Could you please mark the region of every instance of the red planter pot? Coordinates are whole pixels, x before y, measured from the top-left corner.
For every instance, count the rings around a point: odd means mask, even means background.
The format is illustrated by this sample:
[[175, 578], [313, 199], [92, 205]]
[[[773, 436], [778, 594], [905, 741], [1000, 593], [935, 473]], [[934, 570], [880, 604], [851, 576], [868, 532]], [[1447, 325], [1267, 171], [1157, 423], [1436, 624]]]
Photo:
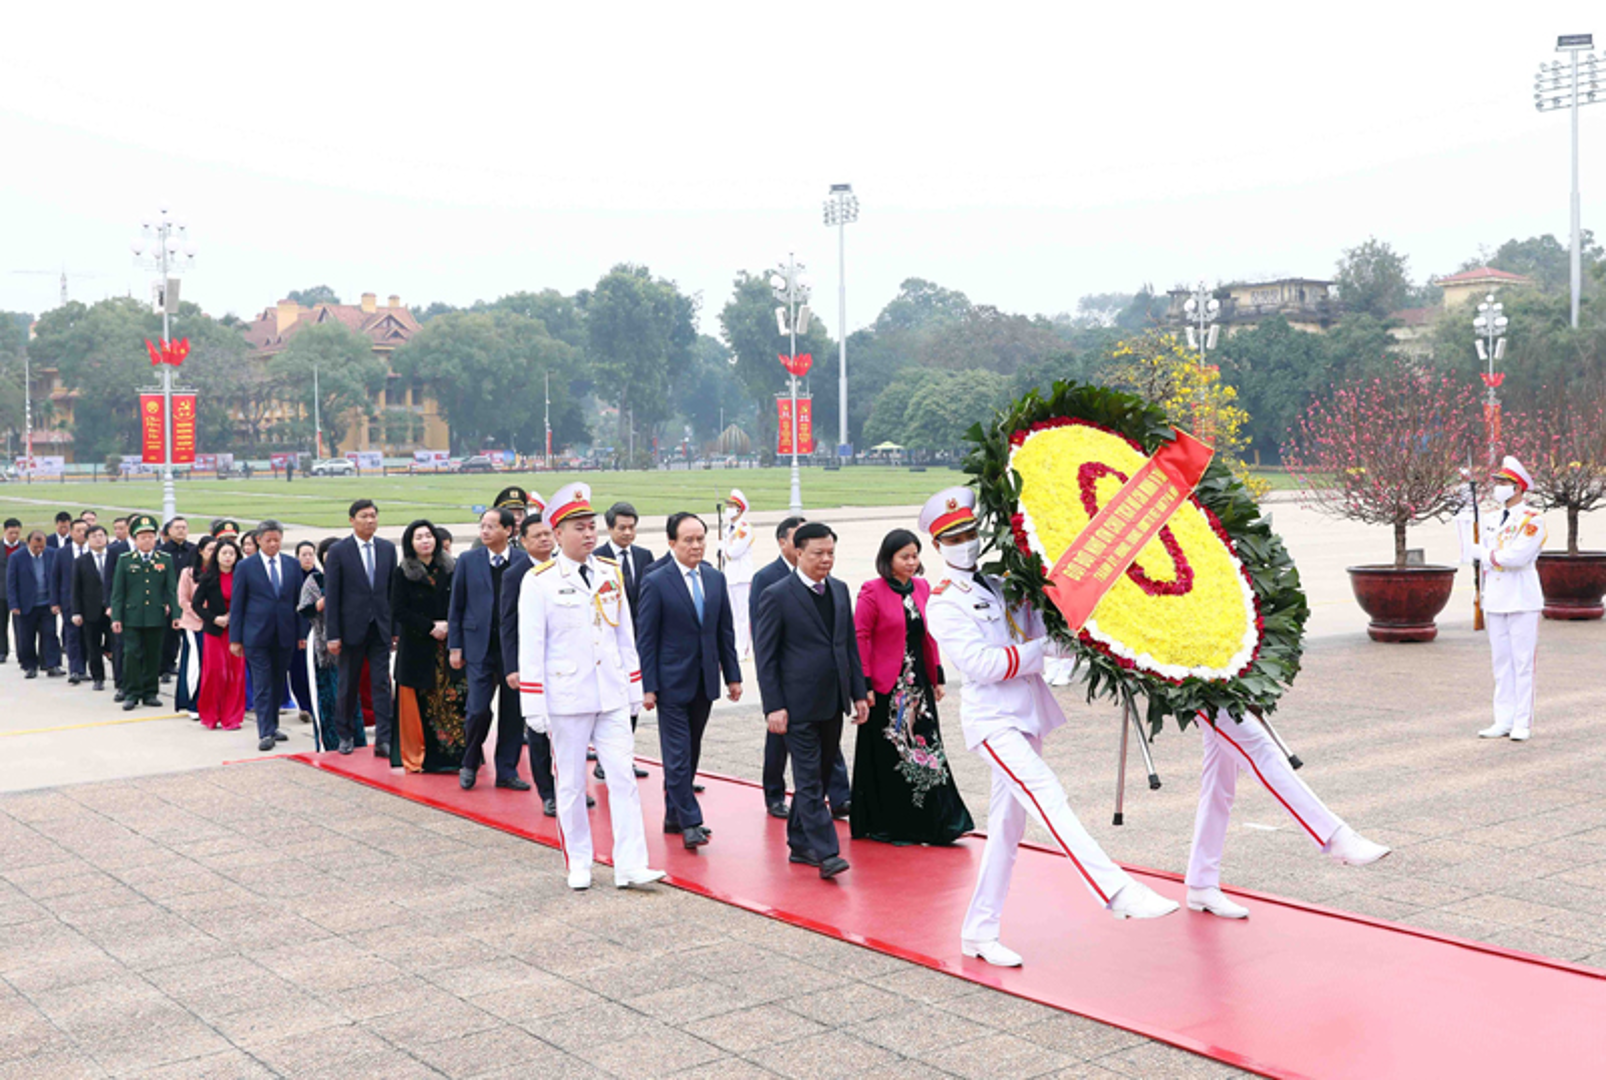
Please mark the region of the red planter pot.
[[1584, 552], [1574, 555], [1558, 552], [1544, 552], [1538, 557], [1537, 566], [1545, 601], [1543, 613], [1546, 618], [1562, 620], [1601, 619], [1606, 613], [1603, 597], [1606, 593], [1606, 552]]
[[1372, 640], [1386, 642], [1423, 642], [1435, 640], [1438, 632], [1435, 619], [1449, 601], [1457, 572], [1455, 567], [1433, 566], [1416, 566], [1397, 568], [1391, 565], [1348, 567], [1353, 593], [1361, 607], [1371, 617], [1367, 632]]

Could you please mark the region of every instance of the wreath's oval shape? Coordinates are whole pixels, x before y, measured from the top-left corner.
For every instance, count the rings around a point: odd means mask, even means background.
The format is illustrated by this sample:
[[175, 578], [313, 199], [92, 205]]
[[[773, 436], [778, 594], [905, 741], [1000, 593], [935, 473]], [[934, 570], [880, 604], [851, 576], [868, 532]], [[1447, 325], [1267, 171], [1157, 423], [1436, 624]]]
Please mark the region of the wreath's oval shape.
[[[1262, 631], [1249, 578], [1214, 518], [1193, 498], [1183, 504], [1164, 529], [1141, 550], [1129, 570], [1111, 587], [1084, 628], [1083, 639], [1142, 670], [1175, 682], [1189, 677], [1218, 682], [1240, 676], [1256, 659]], [[1071, 420], [1024, 434], [1013, 442], [1009, 464], [1022, 480], [1015, 529], [1017, 542], [1051, 567], [1102, 506], [1147, 459], [1138, 446], [1124, 438], [1082, 421]]]

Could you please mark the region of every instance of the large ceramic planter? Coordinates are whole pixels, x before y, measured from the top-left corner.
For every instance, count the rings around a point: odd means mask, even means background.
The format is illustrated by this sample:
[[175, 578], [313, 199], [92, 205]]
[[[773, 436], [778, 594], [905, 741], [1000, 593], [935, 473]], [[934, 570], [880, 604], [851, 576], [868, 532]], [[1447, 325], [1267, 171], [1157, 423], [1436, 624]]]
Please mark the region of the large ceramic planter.
[[1538, 557], [1537, 564], [1545, 601], [1543, 613], [1546, 618], [1568, 620], [1601, 619], [1606, 612], [1602, 597], [1606, 594], [1606, 552], [1581, 552], [1574, 556], [1562, 552], [1545, 552]]
[[1360, 606], [1371, 618], [1367, 631], [1373, 640], [1384, 642], [1423, 642], [1435, 640], [1438, 632], [1435, 619], [1450, 600], [1457, 568], [1440, 566], [1414, 566], [1399, 568], [1389, 565], [1348, 567], [1353, 591]]

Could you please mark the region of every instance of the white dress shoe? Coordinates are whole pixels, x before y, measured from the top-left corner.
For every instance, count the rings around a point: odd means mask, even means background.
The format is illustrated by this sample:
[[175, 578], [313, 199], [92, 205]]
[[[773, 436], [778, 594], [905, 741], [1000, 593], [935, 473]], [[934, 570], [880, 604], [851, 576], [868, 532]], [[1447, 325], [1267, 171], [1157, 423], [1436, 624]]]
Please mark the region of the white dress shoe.
[[629, 871], [621, 871], [616, 869], [614, 875], [616, 887], [623, 888], [648, 885], [660, 881], [665, 878], [666, 874], [663, 870], [645, 869]]
[[1147, 919], [1163, 917], [1179, 909], [1178, 903], [1163, 897], [1139, 882], [1133, 881], [1121, 889], [1111, 900], [1108, 909], [1116, 919]]
[[568, 876], [568, 884], [571, 889], [579, 891], [589, 889], [592, 883], [592, 873], [590, 867], [577, 867], [570, 870]]
[[1510, 732], [1509, 737], [1511, 741], [1525, 741], [1529, 739], [1531, 732], [1527, 729], [1515, 729]]
[[1323, 849], [1334, 860], [1343, 864], [1353, 866], [1365, 866], [1377, 861], [1390, 853], [1391, 848], [1365, 839], [1347, 825], [1341, 825], [1339, 829], [1330, 839]]
[[1003, 967], [1020, 967], [1023, 961], [1020, 955], [1004, 946], [998, 940], [982, 941], [962, 940], [962, 952], [965, 957], [979, 958], [992, 965]]
[[1189, 887], [1187, 891], [1187, 905], [1190, 910], [1196, 912], [1206, 912], [1227, 919], [1246, 919], [1249, 914], [1249, 909], [1228, 899], [1217, 887], [1198, 889]]
[[1497, 724], [1489, 727], [1478, 732], [1478, 738], [1498, 738], [1507, 737], [1512, 734], [1511, 729], [1502, 727]]

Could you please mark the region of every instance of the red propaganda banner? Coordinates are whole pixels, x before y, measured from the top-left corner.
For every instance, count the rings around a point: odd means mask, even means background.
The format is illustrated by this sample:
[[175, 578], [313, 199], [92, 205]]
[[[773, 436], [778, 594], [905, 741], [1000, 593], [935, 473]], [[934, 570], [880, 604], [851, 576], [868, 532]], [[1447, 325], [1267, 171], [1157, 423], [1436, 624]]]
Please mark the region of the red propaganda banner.
[[1159, 533], [1194, 490], [1213, 456], [1213, 447], [1178, 429], [1175, 440], [1161, 447], [1092, 519], [1057, 561], [1048, 578], [1047, 593], [1065, 617], [1073, 632], [1080, 631], [1105, 595], [1151, 539]]
[[163, 397], [162, 393], [140, 393], [140, 403], [142, 462], [147, 465], [165, 463], [164, 440], [164, 424], [165, 418]]
[[196, 427], [197, 407], [196, 394], [192, 392], [184, 393], [174, 392], [172, 396], [173, 418], [173, 464], [194, 464], [196, 457]]
[[806, 376], [812, 365], [812, 354], [805, 353], [792, 357], [783, 354], [779, 354], [780, 361], [785, 369], [792, 375], [800, 378]]
[[[812, 424], [812, 402], [810, 397], [796, 398], [798, 454], [812, 454], [815, 448]], [[788, 456], [793, 453], [792, 397], [777, 397], [778, 417], [778, 432], [777, 455]]]

